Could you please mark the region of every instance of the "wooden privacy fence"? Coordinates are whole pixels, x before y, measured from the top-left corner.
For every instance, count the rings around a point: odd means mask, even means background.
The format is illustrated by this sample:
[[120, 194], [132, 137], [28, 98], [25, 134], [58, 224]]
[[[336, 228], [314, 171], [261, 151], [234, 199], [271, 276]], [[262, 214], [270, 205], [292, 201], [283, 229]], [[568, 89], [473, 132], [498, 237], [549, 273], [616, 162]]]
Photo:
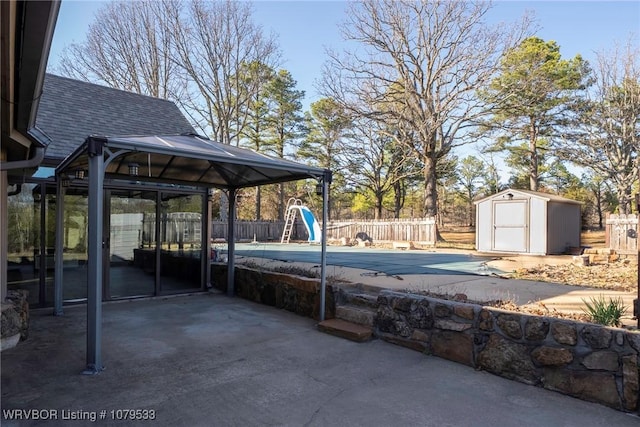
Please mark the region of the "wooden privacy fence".
[[619, 254], [638, 254], [638, 216], [634, 214], [609, 214], [606, 219], [606, 244], [608, 248], [613, 249]]
[[[245, 240], [255, 240], [263, 242], [274, 241], [280, 242], [284, 226], [284, 221], [236, 221], [236, 240], [242, 241]], [[227, 240], [228, 234], [228, 225], [227, 221], [212, 221], [212, 235], [213, 239], [220, 238]], [[292, 239], [297, 240], [305, 240], [309, 237], [302, 221], [296, 221], [292, 234]]]
[[[354, 239], [359, 236], [367, 236], [375, 242], [408, 241], [425, 244], [434, 244], [436, 240], [436, 227], [434, 218], [424, 218], [426, 219], [370, 220], [330, 221], [327, 228], [327, 239]], [[280, 241], [285, 221], [237, 221], [236, 226], [236, 240], [243, 240]], [[227, 239], [228, 233], [228, 226], [226, 221], [212, 221], [212, 238], [222, 238]], [[308, 236], [305, 226], [298, 217], [295, 224], [292, 235], [292, 240], [306, 240]]]
[[423, 219], [395, 219], [362, 221], [358, 220], [352, 221], [330, 221], [327, 230], [328, 239], [355, 238], [361, 236], [367, 236], [375, 242], [406, 241], [411, 241], [426, 244], [434, 244], [436, 240], [436, 228], [435, 219], [431, 218], [425, 218]]

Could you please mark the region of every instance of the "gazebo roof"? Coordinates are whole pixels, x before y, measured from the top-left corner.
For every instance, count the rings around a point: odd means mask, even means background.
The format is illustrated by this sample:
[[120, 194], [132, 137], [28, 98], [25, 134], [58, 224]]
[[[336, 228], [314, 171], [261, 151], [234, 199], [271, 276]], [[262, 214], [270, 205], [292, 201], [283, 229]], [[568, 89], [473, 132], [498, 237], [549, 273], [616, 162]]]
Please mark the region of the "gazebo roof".
[[151, 181], [194, 186], [226, 188], [242, 188], [312, 178], [319, 179], [327, 177], [330, 183], [331, 174], [329, 170], [313, 167], [287, 160], [268, 156], [254, 151], [212, 141], [204, 137], [191, 134], [185, 135], [139, 136], [91, 136], [56, 168], [56, 174], [73, 172], [80, 169], [87, 171], [89, 156], [98, 155], [104, 151], [106, 155], [105, 179], [131, 179], [129, 165], [138, 165], [138, 174], [134, 179], [138, 181]]

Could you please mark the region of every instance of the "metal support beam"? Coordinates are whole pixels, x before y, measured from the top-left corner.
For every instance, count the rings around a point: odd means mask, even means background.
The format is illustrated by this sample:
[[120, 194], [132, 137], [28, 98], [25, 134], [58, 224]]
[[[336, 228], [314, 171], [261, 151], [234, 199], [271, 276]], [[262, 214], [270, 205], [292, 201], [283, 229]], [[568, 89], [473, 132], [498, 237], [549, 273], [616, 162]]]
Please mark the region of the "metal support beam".
[[161, 269], [161, 259], [162, 243], [161, 239], [162, 233], [162, 225], [164, 224], [166, 230], [166, 221], [163, 221], [163, 218], [166, 214], [163, 207], [162, 196], [162, 192], [156, 192], [156, 211], [155, 209], [156, 217], [154, 231], [155, 229], [155, 236], [154, 240], [155, 246], [154, 259], [155, 257], [154, 270], [154, 295], [156, 296], [161, 295], [162, 290]]
[[54, 249], [55, 265], [54, 292], [54, 315], [59, 316], [63, 315], [63, 270], [64, 228], [64, 207], [65, 189], [62, 184], [62, 177], [57, 175], [56, 184], [56, 193], [55, 236], [55, 251]]
[[[638, 298], [633, 300], [633, 315], [636, 319], [636, 326], [640, 329], [640, 236], [636, 236], [637, 241], [636, 245], [638, 248], [637, 258], [638, 264], [638, 269], [636, 279], [637, 284], [638, 282]], [[640, 217], [640, 193], [636, 193], [636, 211]], [[640, 158], [635, 159], [638, 163], [638, 178], [640, 178]]]
[[213, 189], [207, 189], [207, 194], [205, 200], [205, 205], [204, 207], [205, 211], [204, 220], [206, 221], [204, 238], [203, 247], [205, 247], [205, 251], [204, 255], [205, 259], [205, 289], [210, 289], [212, 281], [211, 272], [211, 265], [212, 261], [211, 254], [212, 228], [212, 205]]
[[96, 374], [103, 370], [101, 350], [102, 340], [102, 297], [103, 275], [103, 202], [104, 164], [102, 150], [89, 152], [89, 166], [88, 170], [89, 180], [88, 211], [89, 220], [88, 229], [88, 272], [87, 335], [87, 367], [83, 374]]
[[40, 255], [38, 263], [39, 263], [39, 278], [38, 298], [40, 307], [46, 307], [46, 286], [47, 264], [47, 235], [46, 231], [43, 234], [42, 230], [46, 230], [47, 222], [46, 224], [48, 204], [46, 197], [46, 184], [40, 184], [37, 188], [39, 195], [39, 200], [37, 203], [40, 209], [39, 216], [41, 235], [39, 245], [39, 251]]
[[323, 199], [321, 240], [321, 278], [320, 301], [320, 307], [319, 320], [324, 322], [325, 318], [326, 292], [326, 263], [327, 241], [328, 210], [329, 186], [331, 179], [331, 174], [326, 172], [322, 182], [322, 186], [323, 190], [322, 195]]
[[235, 240], [236, 206], [236, 196], [237, 190], [234, 188], [230, 188], [228, 195], [229, 202], [228, 215], [228, 255], [228, 264], [227, 273], [228, 277], [227, 284], [227, 296], [234, 296], [235, 280]]

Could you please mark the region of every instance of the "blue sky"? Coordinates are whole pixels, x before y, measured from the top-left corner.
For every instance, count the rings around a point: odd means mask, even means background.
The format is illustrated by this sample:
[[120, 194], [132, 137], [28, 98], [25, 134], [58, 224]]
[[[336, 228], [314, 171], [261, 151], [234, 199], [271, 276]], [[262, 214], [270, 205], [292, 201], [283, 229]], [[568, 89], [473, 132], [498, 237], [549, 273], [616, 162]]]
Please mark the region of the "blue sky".
[[[592, 63], [595, 58], [594, 52], [611, 48], [615, 42], [625, 43], [632, 34], [636, 44], [640, 46], [640, 1], [537, 1], [515, 0], [510, 1], [496, 1], [487, 18], [489, 22], [512, 22], [517, 20], [528, 10], [534, 12], [539, 30], [536, 35], [545, 40], [555, 40], [559, 45], [564, 59], [580, 54]], [[254, 2], [254, 19], [265, 31], [276, 33], [282, 52], [282, 68], [287, 69], [298, 83], [298, 88], [307, 92], [303, 103], [305, 110], [309, 108], [309, 104], [319, 98], [314, 85], [321, 76], [322, 65], [326, 59], [325, 48], [340, 49], [344, 45], [337, 25], [345, 19], [346, 1], [278, 1], [262, 0]], [[82, 42], [95, 13], [104, 3], [97, 1], [81, 1], [63, 0], [54, 36], [48, 68], [53, 71], [65, 46], [74, 42]], [[465, 147], [459, 155], [463, 157], [469, 154], [473, 147]], [[501, 166], [502, 175], [506, 172]]]
[[[487, 18], [496, 22], [517, 20], [527, 10], [534, 10], [540, 30], [537, 35], [546, 40], [555, 40], [560, 46], [563, 57], [572, 57], [579, 53], [588, 60], [594, 60], [594, 51], [612, 46], [615, 41], [624, 42], [632, 32], [637, 44], [640, 36], [640, 1], [497, 1]], [[343, 44], [337, 25], [344, 19], [346, 3], [339, 1], [275, 1], [263, 0], [254, 2], [254, 19], [265, 31], [276, 33], [282, 50], [283, 68], [289, 70], [298, 83], [298, 88], [306, 92], [305, 106], [318, 98], [314, 84], [320, 77], [322, 64], [326, 60], [325, 47], [340, 49]], [[63, 0], [54, 37], [49, 64], [50, 69], [56, 65], [64, 47], [70, 43], [83, 41], [89, 24], [93, 21], [94, 12], [104, 3], [99, 1], [75, 1]]]

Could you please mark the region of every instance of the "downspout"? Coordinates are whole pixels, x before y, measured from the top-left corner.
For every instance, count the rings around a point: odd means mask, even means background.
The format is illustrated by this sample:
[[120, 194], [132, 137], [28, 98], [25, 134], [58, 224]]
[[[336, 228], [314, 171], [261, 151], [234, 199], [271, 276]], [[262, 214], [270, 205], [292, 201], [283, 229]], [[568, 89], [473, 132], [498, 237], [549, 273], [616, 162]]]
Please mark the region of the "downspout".
[[42, 162], [44, 158], [45, 152], [45, 147], [41, 146], [36, 146], [33, 151], [33, 155], [30, 159], [24, 160], [5, 162], [0, 162], [0, 171], [14, 170], [19, 169], [29, 169], [38, 167]]
[[21, 193], [22, 189], [22, 184], [16, 184], [16, 189], [11, 191], [8, 191], [7, 196], [10, 197]]
[[36, 168], [41, 164], [44, 158], [46, 146], [48, 145], [51, 140], [44, 132], [36, 127], [32, 127], [27, 133], [30, 139], [34, 144], [32, 145], [33, 149], [31, 158], [24, 160], [0, 162], [0, 171]]

